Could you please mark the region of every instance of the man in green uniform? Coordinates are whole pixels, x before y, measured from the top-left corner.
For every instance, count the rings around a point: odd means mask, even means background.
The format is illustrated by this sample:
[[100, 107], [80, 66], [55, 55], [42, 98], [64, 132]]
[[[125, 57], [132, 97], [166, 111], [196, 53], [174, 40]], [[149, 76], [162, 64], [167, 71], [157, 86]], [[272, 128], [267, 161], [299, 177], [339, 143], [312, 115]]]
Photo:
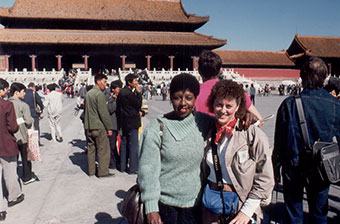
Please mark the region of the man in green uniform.
[[96, 166], [95, 164], [96, 152], [98, 157], [98, 168], [97, 177], [107, 177], [114, 176], [114, 174], [109, 172], [110, 152], [109, 138], [107, 137], [112, 135], [112, 130], [113, 128], [109, 113], [107, 108], [106, 99], [102, 91], [105, 89], [107, 82], [107, 76], [102, 74], [97, 74], [95, 77], [95, 86], [86, 94], [85, 103], [85, 115], [84, 120], [88, 145], [88, 172], [90, 177], [96, 174]]

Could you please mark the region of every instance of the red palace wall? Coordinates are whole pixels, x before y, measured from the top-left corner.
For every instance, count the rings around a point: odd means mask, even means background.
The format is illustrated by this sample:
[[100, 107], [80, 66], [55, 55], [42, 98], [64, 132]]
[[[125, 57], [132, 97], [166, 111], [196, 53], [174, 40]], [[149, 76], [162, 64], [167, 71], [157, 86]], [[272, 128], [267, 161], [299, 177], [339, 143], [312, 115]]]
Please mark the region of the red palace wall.
[[265, 69], [245, 68], [234, 68], [234, 72], [237, 73], [253, 80], [281, 80], [292, 79], [290, 80], [296, 79], [300, 77], [298, 69]]

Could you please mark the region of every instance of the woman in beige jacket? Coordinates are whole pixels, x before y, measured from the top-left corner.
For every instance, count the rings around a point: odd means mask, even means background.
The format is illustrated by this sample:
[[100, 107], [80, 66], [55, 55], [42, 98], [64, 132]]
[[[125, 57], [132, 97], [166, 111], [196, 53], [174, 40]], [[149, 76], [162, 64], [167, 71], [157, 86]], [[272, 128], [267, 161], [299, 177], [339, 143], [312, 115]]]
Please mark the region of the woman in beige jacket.
[[31, 127], [33, 123], [33, 119], [30, 112], [29, 106], [23, 100], [25, 95], [25, 91], [26, 87], [21, 83], [12, 83], [10, 90], [10, 96], [9, 101], [13, 103], [16, 115], [18, 126], [19, 124], [19, 130], [14, 134], [16, 138], [17, 144], [21, 155], [23, 170], [23, 184], [26, 185], [34, 182], [39, 180], [37, 176], [32, 172], [32, 162], [27, 159], [27, 155], [28, 139], [27, 129]]
[[[262, 203], [270, 201], [272, 192], [274, 185], [273, 171], [271, 159], [272, 150], [270, 149], [267, 136], [257, 127], [252, 125], [247, 129], [243, 126], [241, 120], [245, 114], [245, 100], [243, 90], [241, 86], [235, 82], [230, 80], [224, 80], [215, 84], [208, 99], [207, 103], [209, 110], [215, 114], [216, 120], [216, 129], [213, 127], [211, 140], [215, 142], [217, 146], [217, 152], [221, 169], [223, 185], [223, 191], [235, 192], [238, 196], [239, 200], [236, 216], [231, 219], [231, 224], [248, 224], [252, 219], [256, 219], [258, 224], [262, 216], [260, 205]], [[208, 142], [206, 149], [206, 167], [208, 183], [210, 189], [218, 191], [217, 180], [214, 167], [211, 146], [211, 142]], [[204, 217], [203, 223], [213, 223], [218, 221], [218, 215], [210, 212], [204, 208]]]

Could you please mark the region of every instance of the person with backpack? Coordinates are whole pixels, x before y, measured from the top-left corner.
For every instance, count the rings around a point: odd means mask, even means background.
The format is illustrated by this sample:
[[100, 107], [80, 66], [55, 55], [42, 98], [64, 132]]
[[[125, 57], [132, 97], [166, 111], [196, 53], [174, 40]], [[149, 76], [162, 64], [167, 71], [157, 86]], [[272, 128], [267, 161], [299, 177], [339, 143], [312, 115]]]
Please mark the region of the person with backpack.
[[[309, 212], [309, 223], [327, 223], [328, 203], [328, 196], [330, 184], [328, 181], [322, 179], [317, 170], [319, 161], [307, 153], [309, 146], [305, 145], [300, 124], [297, 106], [295, 96], [290, 96], [283, 101], [278, 109], [275, 130], [273, 160], [276, 183], [279, 183], [282, 175], [283, 183], [284, 205], [285, 210], [284, 223], [301, 224], [305, 221], [303, 208], [304, 188], [306, 189]], [[328, 74], [328, 69], [326, 63], [321, 59], [317, 57], [311, 57], [306, 59], [300, 70], [300, 74], [303, 90], [300, 95], [305, 116], [305, 122], [307, 129], [310, 142], [313, 146], [314, 141], [332, 142], [334, 138], [340, 143], [340, 101], [327, 92], [323, 87], [324, 81]]]

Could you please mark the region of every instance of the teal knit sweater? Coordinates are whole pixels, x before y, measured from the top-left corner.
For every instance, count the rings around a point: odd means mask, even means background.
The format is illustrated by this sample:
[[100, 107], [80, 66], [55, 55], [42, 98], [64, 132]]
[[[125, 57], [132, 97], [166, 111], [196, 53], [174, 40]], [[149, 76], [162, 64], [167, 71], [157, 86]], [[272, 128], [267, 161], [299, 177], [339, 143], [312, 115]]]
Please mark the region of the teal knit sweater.
[[204, 140], [201, 126], [206, 124], [209, 119], [203, 119], [203, 122], [196, 121], [199, 116], [194, 116], [191, 114], [183, 120], [170, 120], [162, 117], [157, 118], [163, 122], [163, 141], [161, 141], [160, 134], [160, 125], [158, 121], [154, 120], [150, 122], [143, 132], [140, 142], [138, 180], [141, 191], [141, 199], [145, 206], [146, 214], [159, 211], [158, 202], [159, 201], [167, 205], [186, 208], [196, 205], [200, 201], [201, 181], [201, 172], [200, 167], [204, 152]]

